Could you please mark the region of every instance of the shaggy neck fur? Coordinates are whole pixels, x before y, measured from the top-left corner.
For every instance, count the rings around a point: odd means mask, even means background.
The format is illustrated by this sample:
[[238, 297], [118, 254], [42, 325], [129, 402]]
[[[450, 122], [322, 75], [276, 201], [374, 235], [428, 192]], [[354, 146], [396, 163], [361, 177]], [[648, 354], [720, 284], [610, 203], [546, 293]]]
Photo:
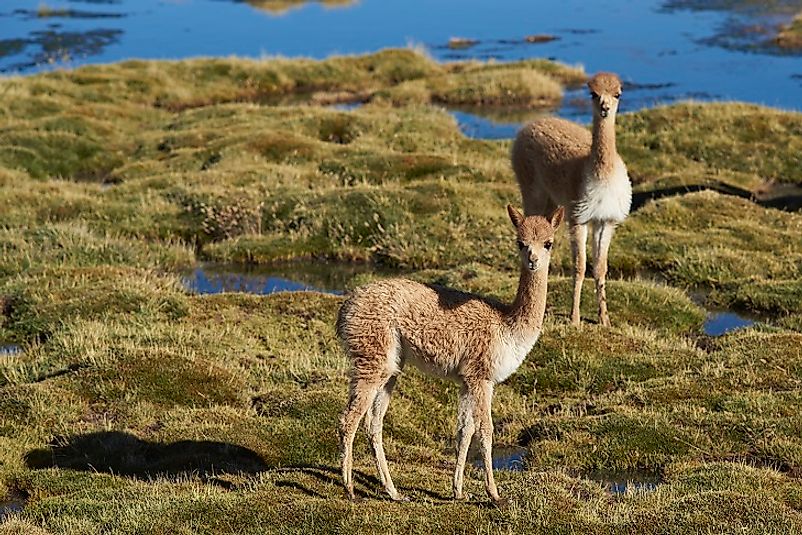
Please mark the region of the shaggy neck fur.
[[610, 176], [613, 172], [617, 155], [615, 135], [615, 115], [611, 114], [607, 118], [603, 118], [599, 115], [595, 113], [593, 122], [592, 141], [590, 161], [595, 176], [600, 177]]
[[540, 330], [543, 323], [546, 301], [548, 274], [548, 266], [543, 266], [534, 273], [526, 268], [522, 268], [516, 297], [507, 315], [507, 323], [513, 330]]

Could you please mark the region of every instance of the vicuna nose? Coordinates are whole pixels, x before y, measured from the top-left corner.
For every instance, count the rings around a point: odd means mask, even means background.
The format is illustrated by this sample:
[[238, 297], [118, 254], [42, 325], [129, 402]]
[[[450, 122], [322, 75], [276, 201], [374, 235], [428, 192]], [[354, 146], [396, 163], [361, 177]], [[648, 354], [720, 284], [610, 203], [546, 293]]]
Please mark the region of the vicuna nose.
[[603, 117], [607, 117], [609, 110], [610, 109], [608, 105], [604, 104], [603, 103], [600, 107], [600, 115]]

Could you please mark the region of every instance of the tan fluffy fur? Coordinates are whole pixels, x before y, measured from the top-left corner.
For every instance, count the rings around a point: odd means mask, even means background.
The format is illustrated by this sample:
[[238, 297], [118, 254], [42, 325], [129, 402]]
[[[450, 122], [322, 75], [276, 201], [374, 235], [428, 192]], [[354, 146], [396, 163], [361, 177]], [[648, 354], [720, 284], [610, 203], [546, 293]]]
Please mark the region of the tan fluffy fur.
[[453, 482], [454, 498], [462, 498], [463, 474], [469, 446], [475, 431], [479, 434], [485, 469], [485, 484], [488, 495], [494, 500], [500, 499], [493, 477], [491, 448], [493, 428], [491, 416], [491, 403], [494, 385], [509, 376], [522, 362], [539, 336], [543, 323], [551, 245], [555, 230], [563, 216], [563, 208], [556, 210], [547, 218], [541, 216], [525, 217], [511, 206], [507, 208], [516, 230], [520, 249], [521, 271], [516, 299], [511, 305], [456, 290], [402, 279], [380, 281], [359, 288], [343, 303], [338, 316], [336, 330], [352, 363], [349, 400], [340, 422], [340, 445], [343, 481], [349, 496], [353, 499], [352, 461], [353, 441], [361, 418], [365, 415], [365, 426], [376, 460], [379, 476], [389, 495], [396, 500], [402, 499], [391, 479], [382, 443], [382, 424], [398, 374], [410, 363], [433, 375], [452, 378], [462, 384], [458, 413], [457, 462]]
[[616, 149], [615, 138], [615, 118], [622, 87], [618, 76], [610, 73], [599, 73], [589, 80], [588, 87], [592, 94], [594, 112], [592, 133], [577, 124], [558, 118], [543, 118], [530, 123], [519, 132], [512, 146], [511, 160], [522, 194], [526, 215], [545, 215], [559, 205], [566, 206], [574, 265], [574, 292], [571, 319], [577, 326], [580, 322], [580, 296], [585, 274], [588, 223], [593, 225], [593, 238], [594, 272], [600, 324], [610, 325], [606, 299], [607, 256], [615, 226], [628, 215], [631, 203], [631, 186], [625, 166]]

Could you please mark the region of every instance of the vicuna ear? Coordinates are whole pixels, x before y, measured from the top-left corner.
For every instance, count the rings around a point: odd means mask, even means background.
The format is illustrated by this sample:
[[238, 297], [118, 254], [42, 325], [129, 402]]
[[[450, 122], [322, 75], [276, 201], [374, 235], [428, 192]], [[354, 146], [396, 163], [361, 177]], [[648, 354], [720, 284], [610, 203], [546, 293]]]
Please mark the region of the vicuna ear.
[[564, 213], [565, 211], [563, 206], [559, 206], [550, 216], [549, 214], [548, 219], [551, 223], [553, 228], [556, 229], [558, 228], [564, 217]]
[[510, 204], [508, 204], [507, 209], [510, 218], [513, 224], [518, 229], [522, 224], [524, 220], [524, 215]]

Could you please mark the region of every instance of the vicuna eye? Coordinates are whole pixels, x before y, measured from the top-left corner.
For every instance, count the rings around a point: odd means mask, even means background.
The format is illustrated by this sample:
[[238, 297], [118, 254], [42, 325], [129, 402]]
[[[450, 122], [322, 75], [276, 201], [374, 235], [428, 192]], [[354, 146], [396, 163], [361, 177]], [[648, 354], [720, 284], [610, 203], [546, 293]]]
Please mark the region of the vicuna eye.
[[618, 93], [613, 96], [617, 99], [619, 99], [621, 97], [621, 93]]
[[594, 99], [599, 99], [599, 94], [595, 92], [591, 92], [591, 97]]
[[523, 241], [519, 240], [518, 239], [517, 243], [519, 250], [520, 250], [524, 249], [526, 245], [525, 245]]
[[548, 251], [550, 251], [552, 249], [553, 243], [554, 242], [548, 241], [544, 243], [544, 248]]

